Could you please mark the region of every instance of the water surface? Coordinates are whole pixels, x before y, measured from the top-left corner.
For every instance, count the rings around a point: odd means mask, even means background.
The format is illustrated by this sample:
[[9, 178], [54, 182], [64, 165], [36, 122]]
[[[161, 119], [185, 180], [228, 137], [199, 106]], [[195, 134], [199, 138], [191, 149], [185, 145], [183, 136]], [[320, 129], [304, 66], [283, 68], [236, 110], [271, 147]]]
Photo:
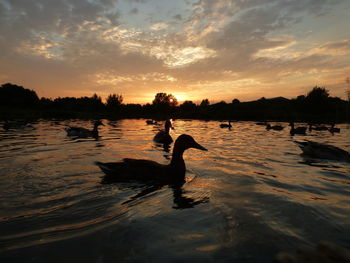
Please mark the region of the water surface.
[[184, 158], [187, 166], [186, 182], [180, 189], [168, 186], [156, 187], [135, 182], [127, 183], [102, 184], [102, 173], [93, 161], [116, 161], [126, 157], [151, 159], [166, 164], [171, 157], [172, 146], [168, 149], [153, 143], [152, 138], [161, 126], [147, 125], [144, 119], [136, 120], [103, 121], [105, 126], [100, 127], [100, 138], [73, 139], [66, 136], [64, 129], [67, 125], [92, 127], [91, 121], [75, 120], [45, 120], [33, 122], [31, 126], [0, 132], [0, 206], [0, 262], [210, 262], [270, 262], [276, 252], [294, 250], [299, 246], [314, 244], [321, 240], [328, 240], [346, 247], [350, 247], [350, 165], [342, 162], [309, 159], [301, 155], [301, 151], [293, 141], [306, 139], [331, 144], [350, 151], [350, 128], [348, 124], [339, 125], [341, 133], [333, 135], [327, 131], [313, 131], [306, 136], [290, 136], [286, 122], [281, 124], [286, 127], [283, 131], [266, 131], [264, 127], [251, 122], [235, 122], [232, 129], [220, 129], [218, 121], [175, 120], [171, 134], [174, 139], [184, 133], [192, 135], [208, 152], [191, 149], [185, 152]]

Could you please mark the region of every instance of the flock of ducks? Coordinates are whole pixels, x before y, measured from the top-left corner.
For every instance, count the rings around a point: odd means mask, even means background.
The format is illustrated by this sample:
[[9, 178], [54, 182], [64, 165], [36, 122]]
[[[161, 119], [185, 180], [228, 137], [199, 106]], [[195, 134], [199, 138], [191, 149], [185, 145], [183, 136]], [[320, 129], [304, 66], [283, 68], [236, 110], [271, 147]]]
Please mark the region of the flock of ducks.
[[[109, 162], [111, 163], [95, 162], [105, 174], [107, 181], [124, 181], [132, 179], [144, 181], [156, 181], [161, 182], [166, 181], [171, 182], [184, 180], [186, 168], [183, 158], [184, 151], [190, 148], [206, 151], [207, 149], [199, 144], [189, 135], [183, 134], [176, 139], [174, 146], [171, 160], [169, 164], [165, 165], [149, 160], [124, 158], [121, 162]], [[307, 140], [303, 142], [294, 141], [301, 149], [305, 155], [314, 158], [342, 161], [350, 163], [350, 153], [346, 151], [334, 146]], [[169, 132], [174, 128], [170, 120], [166, 120], [164, 124], [164, 129], [157, 132], [153, 139], [154, 142], [166, 145], [172, 144], [173, 140]], [[325, 126], [309, 124], [309, 131], [315, 130], [320, 131], [341, 132], [333, 123], [329, 128]], [[307, 127], [303, 126], [295, 127], [294, 122], [290, 122], [290, 135], [306, 135]], [[71, 127], [67, 129], [67, 133], [72, 130], [82, 132], [83, 130], [87, 134], [97, 134], [97, 127], [103, 123], [96, 122], [92, 131], [87, 130], [75, 127]], [[256, 123], [259, 125], [265, 125], [267, 130], [274, 130], [279, 131], [285, 128], [280, 125], [272, 125], [268, 123]], [[219, 128], [232, 128], [231, 120], [226, 123], [221, 123]], [[147, 120], [146, 124], [158, 125], [158, 122], [151, 120]]]
[[[123, 181], [133, 179], [144, 181], [157, 181], [161, 182], [165, 181], [169, 182], [184, 181], [186, 169], [185, 163], [183, 158], [183, 154], [187, 149], [192, 148], [198, 149], [204, 151], [208, 150], [196, 142], [192, 136], [186, 134], [182, 134], [175, 140], [171, 160], [169, 164], [165, 165], [149, 160], [139, 159], [132, 159], [126, 158], [119, 162], [107, 162], [109, 163], [99, 162], [95, 163], [105, 174], [107, 181]], [[310, 157], [315, 158], [342, 161], [350, 163], [350, 153], [346, 151], [334, 146], [307, 140], [303, 142], [294, 141], [300, 147], [304, 154]], [[86, 138], [90, 137], [95, 138], [99, 137], [98, 127], [104, 124], [100, 121], [95, 121], [92, 129], [90, 130], [82, 127], [70, 126], [65, 129], [67, 136], [82, 138]], [[157, 132], [153, 139], [154, 142], [166, 145], [172, 144], [173, 140], [169, 132], [174, 128], [170, 120], [166, 120], [164, 124], [164, 129]], [[315, 130], [320, 131], [341, 132], [333, 123], [330, 127], [309, 124], [309, 131]], [[308, 127], [302, 126], [295, 127], [294, 123], [290, 122], [290, 134], [294, 135], [298, 134], [305, 135]], [[260, 122], [256, 125], [265, 125], [267, 130], [274, 130], [279, 131], [285, 128], [280, 125], [274, 125], [264, 122]], [[231, 120], [227, 123], [221, 123], [219, 128], [232, 128]], [[10, 122], [4, 122], [3, 129], [8, 130], [10, 126]], [[146, 124], [158, 124], [157, 122], [148, 120]]]

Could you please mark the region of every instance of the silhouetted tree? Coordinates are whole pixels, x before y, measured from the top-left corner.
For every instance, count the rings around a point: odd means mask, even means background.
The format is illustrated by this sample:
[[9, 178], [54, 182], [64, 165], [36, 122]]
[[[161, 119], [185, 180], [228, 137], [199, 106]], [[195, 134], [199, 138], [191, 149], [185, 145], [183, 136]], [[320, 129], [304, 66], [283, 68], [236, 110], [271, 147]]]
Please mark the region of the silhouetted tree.
[[304, 95], [300, 95], [298, 96], [297, 96], [296, 100], [301, 101], [305, 100], [306, 96]]
[[172, 107], [177, 106], [178, 102], [176, 98], [171, 94], [163, 93], [157, 93], [155, 96], [155, 98], [152, 103], [155, 106], [168, 106]]
[[200, 104], [200, 106], [201, 108], [206, 107], [210, 105], [210, 103], [208, 99], [203, 99]]
[[35, 91], [23, 88], [24, 87], [16, 85], [9, 83], [5, 83], [7, 84], [3, 84], [0, 88], [0, 105], [7, 105], [13, 107], [15, 106], [20, 107], [27, 107], [32, 106], [38, 104], [39, 100], [39, 99]]
[[311, 91], [307, 94], [306, 99], [312, 101], [323, 101], [329, 98], [329, 91], [322, 87], [315, 86]]
[[122, 95], [116, 94], [110, 94], [107, 98], [106, 102], [106, 106], [111, 109], [114, 109], [119, 108], [123, 101], [123, 99]]
[[329, 105], [329, 91], [322, 87], [315, 86], [307, 95], [305, 99], [306, 106], [308, 111], [311, 112], [316, 115], [324, 114], [330, 110], [328, 107]]
[[196, 104], [191, 101], [184, 101], [183, 104], [180, 105], [180, 109], [186, 111], [191, 111], [195, 110], [197, 106], [196, 105]]
[[241, 102], [236, 98], [232, 100], [232, 104], [238, 104]]

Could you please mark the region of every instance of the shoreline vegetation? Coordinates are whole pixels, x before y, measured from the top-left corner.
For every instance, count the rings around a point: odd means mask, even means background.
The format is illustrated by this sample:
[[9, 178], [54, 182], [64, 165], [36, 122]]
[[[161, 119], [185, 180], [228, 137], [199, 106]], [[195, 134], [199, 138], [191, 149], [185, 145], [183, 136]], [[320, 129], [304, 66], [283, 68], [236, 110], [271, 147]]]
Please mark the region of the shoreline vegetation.
[[11, 83], [7, 83], [0, 86], [0, 120], [23, 119], [113, 119], [140, 118], [162, 120], [169, 118], [182, 119], [256, 121], [287, 121], [321, 123], [338, 123], [345, 122], [350, 123], [350, 95], [348, 101], [335, 97], [331, 97], [327, 88], [315, 86], [305, 95], [301, 95], [289, 100], [283, 97], [267, 98], [263, 97], [255, 101], [241, 102], [236, 98], [230, 103], [223, 101], [213, 104], [207, 99], [203, 99], [198, 105], [191, 101], [186, 101], [180, 104], [172, 94], [162, 93], [157, 93], [153, 101], [144, 105], [138, 104], [123, 104], [123, 95], [111, 94], [107, 97], [106, 103], [103, 103], [101, 97], [94, 93], [91, 97], [68, 97], [52, 99], [38, 97], [35, 91]]

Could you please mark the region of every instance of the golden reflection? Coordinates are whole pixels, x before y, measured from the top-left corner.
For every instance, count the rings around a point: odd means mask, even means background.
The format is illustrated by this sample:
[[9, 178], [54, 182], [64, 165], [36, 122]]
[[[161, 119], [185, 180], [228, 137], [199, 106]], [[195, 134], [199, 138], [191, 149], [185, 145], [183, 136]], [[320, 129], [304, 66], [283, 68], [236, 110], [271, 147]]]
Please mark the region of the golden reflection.
[[209, 252], [217, 249], [221, 246], [217, 245], [207, 245], [209, 246], [205, 246], [197, 247], [196, 250], [204, 252]]

